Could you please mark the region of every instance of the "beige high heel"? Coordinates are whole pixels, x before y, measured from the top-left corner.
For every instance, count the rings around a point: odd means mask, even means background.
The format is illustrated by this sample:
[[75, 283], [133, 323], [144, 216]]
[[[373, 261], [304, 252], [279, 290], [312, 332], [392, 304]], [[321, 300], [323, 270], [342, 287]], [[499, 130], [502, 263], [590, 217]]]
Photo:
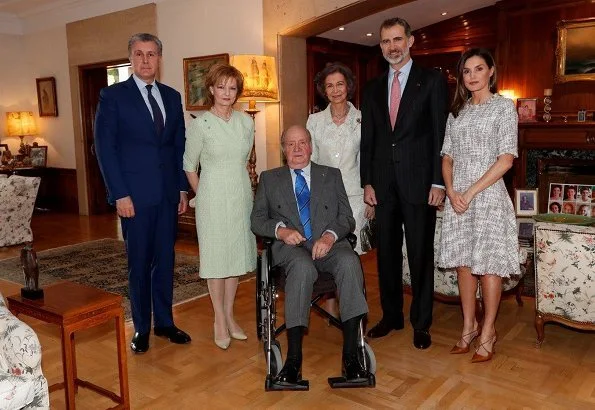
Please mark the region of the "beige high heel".
[[244, 333], [242, 329], [239, 329], [241, 330], [235, 332], [233, 331], [228, 327], [229, 334], [230, 334], [233, 339], [240, 340], [244, 341], [248, 339], [247, 335]]
[[231, 342], [231, 340], [228, 332], [228, 337], [223, 339], [217, 339], [216, 336], [216, 327], [214, 323], [214, 341], [216, 345], [220, 348], [224, 350], [227, 350]]

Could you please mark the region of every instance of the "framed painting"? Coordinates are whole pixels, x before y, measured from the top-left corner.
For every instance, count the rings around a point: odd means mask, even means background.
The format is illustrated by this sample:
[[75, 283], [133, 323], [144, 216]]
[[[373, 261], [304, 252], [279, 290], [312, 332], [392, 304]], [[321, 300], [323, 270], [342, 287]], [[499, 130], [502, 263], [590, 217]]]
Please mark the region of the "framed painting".
[[219, 63], [229, 64], [229, 54], [222, 54], [210, 55], [198, 57], [184, 58], [183, 63], [184, 88], [185, 92], [185, 106], [187, 111], [198, 110], [208, 109], [207, 100], [208, 90], [206, 89], [205, 82], [207, 73], [212, 66]]
[[31, 165], [34, 167], [47, 167], [47, 152], [48, 146], [32, 146], [30, 150], [29, 156], [31, 161]]
[[576, 81], [590, 81], [595, 80], [595, 43], [593, 40], [595, 37], [595, 17], [573, 20], [563, 20], [557, 23], [557, 29], [558, 41], [556, 51], [556, 67], [555, 82], [560, 83]]
[[46, 78], [40, 78], [36, 79], [38, 104], [40, 117], [57, 117], [58, 115], [57, 97], [56, 90], [56, 82], [54, 77], [48, 77]]

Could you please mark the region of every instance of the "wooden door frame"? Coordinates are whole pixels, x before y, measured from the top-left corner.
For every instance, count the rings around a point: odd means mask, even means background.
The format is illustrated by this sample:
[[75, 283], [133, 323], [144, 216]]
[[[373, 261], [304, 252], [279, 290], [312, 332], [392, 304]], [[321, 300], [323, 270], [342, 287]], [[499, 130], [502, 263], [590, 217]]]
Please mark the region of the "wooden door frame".
[[93, 187], [90, 178], [89, 166], [87, 159], [95, 155], [89, 151], [89, 138], [93, 138], [89, 125], [88, 116], [91, 116], [90, 121], [94, 121], [94, 113], [92, 113], [88, 103], [85, 90], [86, 88], [84, 82], [86, 77], [82, 74], [87, 70], [90, 70], [100, 68], [105, 68], [106, 69], [111, 66], [115, 66], [130, 63], [129, 59], [126, 58], [120, 59], [96, 63], [78, 66], [79, 91], [81, 120], [82, 140], [82, 146], [84, 161], [85, 188], [87, 195], [85, 194], [87, 214], [92, 214], [91, 196], [88, 194]]

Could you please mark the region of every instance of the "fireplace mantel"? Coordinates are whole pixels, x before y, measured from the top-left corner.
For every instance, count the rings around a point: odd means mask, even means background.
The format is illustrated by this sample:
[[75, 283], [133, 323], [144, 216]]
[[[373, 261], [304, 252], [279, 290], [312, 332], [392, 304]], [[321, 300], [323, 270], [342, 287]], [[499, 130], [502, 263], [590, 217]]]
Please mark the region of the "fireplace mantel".
[[543, 122], [529, 123], [519, 123], [519, 157], [514, 166], [513, 186], [516, 188], [523, 188], [527, 186], [527, 163], [528, 151], [533, 150], [577, 150], [582, 151], [586, 150], [590, 151], [595, 150], [595, 122], [592, 121], [588, 122], [555, 122], [547, 123]]

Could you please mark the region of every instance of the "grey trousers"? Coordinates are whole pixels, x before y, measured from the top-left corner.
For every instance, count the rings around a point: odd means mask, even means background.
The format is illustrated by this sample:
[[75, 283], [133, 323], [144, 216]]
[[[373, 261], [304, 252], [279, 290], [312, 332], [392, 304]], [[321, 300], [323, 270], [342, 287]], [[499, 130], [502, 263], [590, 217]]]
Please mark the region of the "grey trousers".
[[283, 268], [286, 274], [285, 297], [285, 319], [287, 328], [298, 326], [308, 327], [313, 285], [318, 276], [318, 271], [331, 273], [334, 277], [338, 292], [341, 321], [346, 321], [350, 319], [367, 313], [368, 309], [363, 290], [363, 274], [359, 258], [345, 239], [334, 244], [330, 251], [324, 258], [312, 260], [311, 246], [294, 246], [277, 243], [273, 252], [274, 264]]

